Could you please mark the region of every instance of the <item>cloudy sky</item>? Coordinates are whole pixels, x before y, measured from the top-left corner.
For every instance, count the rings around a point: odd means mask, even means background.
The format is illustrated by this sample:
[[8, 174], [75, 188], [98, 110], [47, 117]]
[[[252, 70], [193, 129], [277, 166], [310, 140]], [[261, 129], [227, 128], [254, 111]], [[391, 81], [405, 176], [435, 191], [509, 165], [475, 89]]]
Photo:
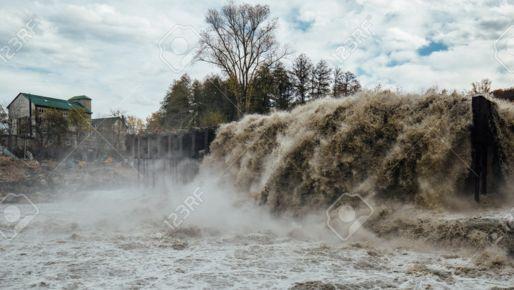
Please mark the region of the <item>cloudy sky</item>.
[[[85, 94], [93, 98], [93, 110], [96, 116], [105, 116], [112, 109], [119, 109], [142, 118], [156, 110], [170, 83], [183, 72], [199, 79], [218, 70], [214, 67], [201, 63], [190, 63], [198, 34], [204, 27], [203, 21], [207, 9], [221, 7], [226, 1], [201, 0], [189, 1], [158, 0], [140, 1], [131, 0], [125, 1], [48, 1], [0, 0], [0, 104], [6, 106], [19, 91], [59, 98]], [[394, 0], [318, 0], [262, 1], [246, 2], [268, 4], [279, 25], [277, 36], [281, 43], [292, 51], [290, 60], [300, 53], [306, 53], [314, 62], [324, 58], [333, 65], [355, 72], [365, 87], [382, 86], [417, 92], [433, 86], [462, 90], [468, 89], [471, 82], [490, 77], [495, 88], [514, 86], [514, 27], [514, 1], [506, 0], [475, 1], [469, 0], [442, 1]]]

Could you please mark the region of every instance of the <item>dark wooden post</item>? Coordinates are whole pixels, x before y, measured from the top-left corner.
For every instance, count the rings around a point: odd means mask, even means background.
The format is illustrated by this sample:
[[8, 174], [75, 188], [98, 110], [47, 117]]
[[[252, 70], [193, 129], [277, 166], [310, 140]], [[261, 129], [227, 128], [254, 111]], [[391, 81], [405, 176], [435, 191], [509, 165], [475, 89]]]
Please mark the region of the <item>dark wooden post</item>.
[[182, 133], [178, 133], [177, 136], [178, 136], [179, 146], [179, 155], [180, 157], [183, 156], [183, 135]]
[[171, 165], [172, 159], [172, 135], [170, 134], [168, 134], [167, 138], [168, 142], [167, 151], [167, 155], [166, 155], [168, 160], [167, 161], [169, 169], [169, 173], [171, 176], [171, 172], [172, 168], [171, 169], [172, 163]]
[[491, 125], [492, 111], [492, 103], [483, 96], [479, 95], [472, 98], [473, 125], [471, 134], [472, 146], [472, 178], [474, 182], [474, 197], [477, 202], [480, 200], [480, 195], [488, 193], [487, 192], [488, 150], [491, 145], [493, 145], [493, 135]]
[[141, 182], [140, 177], [141, 170], [140, 165], [141, 159], [140, 161], [141, 155], [141, 138], [139, 135], [136, 137], [137, 141], [137, 156], [136, 154], [137, 161], [137, 165], [138, 183], [140, 183]]
[[152, 154], [151, 156], [151, 136], [148, 136], [147, 139], [147, 157], [148, 159], [151, 158]]
[[170, 133], [167, 137], [167, 156], [169, 157], [171, 156], [172, 146], [172, 142], [171, 135]]
[[208, 150], [209, 152], [209, 128], [205, 128], [203, 132], [203, 148], [206, 155]]
[[191, 158], [195, 158], [196, 156], [196, 137], [197, 131], [195, 130], [191, 130], [191, 145], [190, 156]]

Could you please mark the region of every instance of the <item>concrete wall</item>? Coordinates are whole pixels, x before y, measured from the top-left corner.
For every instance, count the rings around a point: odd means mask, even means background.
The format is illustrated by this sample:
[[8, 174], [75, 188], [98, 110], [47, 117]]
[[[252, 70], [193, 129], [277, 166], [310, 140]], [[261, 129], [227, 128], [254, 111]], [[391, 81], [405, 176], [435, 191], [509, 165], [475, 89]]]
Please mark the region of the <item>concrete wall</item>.
[[29, 100], [25, 97], [23, 95], [19, 95], [11, 104], [9, 108], [9, 116], [10, 118], [14, 118], [29, 117]]
[[216, 128], [203, 128], [201, 129], [192, 129], [188, 131], [177, 133], [138, 135], [127, 135], [126, 140], [126, 147], [128, 155], [135, 159], [147, 159], [186, 158], [199, 159], [209, 151], [210, 143], [214, 140]]
[[92, 104], [91, 100], [85, 99], [81, 99], [76, 101], [78, 102], [87, 108], [91, 111], [92, 111]]
[[[11, 123], [11, 131], [14, 135], [25, 133], [29, 132], [20, 132], [21, 128], [29, 125], [28, 117], [30, 116], [30, 103], [28, 99], [22, 95], [18, 95], [14, 101], [10, 104], [9, 109], [9, 119]], [[23, 128], [24, 130], [28, 128]]]

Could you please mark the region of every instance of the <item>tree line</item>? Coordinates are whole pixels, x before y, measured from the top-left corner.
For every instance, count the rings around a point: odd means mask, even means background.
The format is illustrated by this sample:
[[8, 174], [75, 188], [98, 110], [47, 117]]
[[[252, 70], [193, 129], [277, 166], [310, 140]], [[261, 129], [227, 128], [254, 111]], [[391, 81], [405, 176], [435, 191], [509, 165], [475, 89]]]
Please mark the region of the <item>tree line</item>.
[[288, 110], [312, 100], [321, 98], [326, 96], [341, 97], [352, 95], [362, 88], [354, 73], [337, 68], [330, 68], [326, 61], [322, 60], [315, 64], [304, 54], [300, 54], [288, 69], [282, 61], [271, 65], [261, 65], [256, 72], [255, 76], [249, 86], [247, 94], [249, 102], [242, 105], [238, 101], [238, 91], [233, 88], [237, 87], [233, 79], [216, 75], [211, 75], [202, 80], [191, 79], [186, 73], [172, 83], [166, 93], [159, 110], [151, 115], [147, 120], [147, 130], [151, 132], [157, 132], [169, 130], [186, 129], [194, 127], [208, 127], [235, 120], [246, 114], [256, 113], [265, 114], [273, 110]]

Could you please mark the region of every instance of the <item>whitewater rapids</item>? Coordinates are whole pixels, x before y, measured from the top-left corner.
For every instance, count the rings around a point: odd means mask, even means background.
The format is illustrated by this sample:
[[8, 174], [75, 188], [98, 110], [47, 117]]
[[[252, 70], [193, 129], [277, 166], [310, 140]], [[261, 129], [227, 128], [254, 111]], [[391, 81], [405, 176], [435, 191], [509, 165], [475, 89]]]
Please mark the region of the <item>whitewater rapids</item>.
[[[226, 289], [286, 289], [296, 285], [300, 290], [302, 286], [329, 284], [342, 288], [361, 288], [446, 289], [453, 288], [472, 289], [514, 286], [514, 271], [509, 265], [483, 267], [481, 263], [484, 257], [453, 249], [436, 249], [409, 242], [390, 243], [368, 237], [343, 243], [327, 230], [322, 219], [292, 220], [262, 216], [261, 221], [249, 219], [256, 212], [234, 210], [234, 214], [226, 215], [214, 201], [207, 198], [180, 230], [171, 231], [161, 218], [172, 208], [165, 199], [157, 198], [160, 193], [132, 190], [83, 192], [80, 199], [68, 198], [56, 202], [36, 203], [39, 213], [25, 229], [12, 240], [1, 239], [0, 244], [1, 265], [0, 272], [0, 288], [5, 289], [34, 288], [67, 289], [103, 288], [116, 289]], [[219, 216], [202, 217], [213, 208]], [[29, 204], [16, 204], [23, 211]]]

